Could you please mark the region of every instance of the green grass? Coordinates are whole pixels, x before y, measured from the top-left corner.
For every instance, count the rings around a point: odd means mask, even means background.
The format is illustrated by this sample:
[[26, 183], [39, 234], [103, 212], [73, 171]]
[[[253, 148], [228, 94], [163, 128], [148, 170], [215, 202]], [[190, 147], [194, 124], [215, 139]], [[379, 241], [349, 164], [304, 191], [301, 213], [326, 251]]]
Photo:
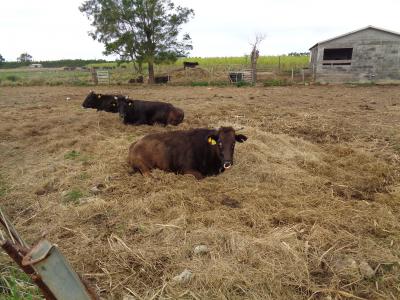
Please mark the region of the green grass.
[[68, 152], [64, 155], [65, 160], [66, 159], [70, 159], [73, 160], [79, 157], [82, 154], [78, 151], [73, 150]]
[[209, 83], [205, 81], [204, 82], [202, 81], [200, 82], [191, 82], [190, 86], [191, 85], [192, 86], [209, 86]]
[[77, 204], [80, 198], [81, 198], [85, 195], [84, 194], [81, 190], [77, 188], [73, 188], [64, 195], [64, 199], [66, 203], [72, 203]]
[[13, 267], [7, 266], [3, 267], [3, 265], [0, 269], [0, 299], [15, 300], [23, 300], [44, 299], [39, 289], [32, 282], [29, 276], [19, 269]]
[[243, 81], [239, 81], [234, 84], [238, 87], [241, 87], [252, 86], [252, 83], [251, 82]]
[[286, 86], [291, 84], [286, 80], [284, 79], [271, 79], [269, 80], [265, 80], [263, 83], [263, 85], [267, 87], [268, 86]]
[[[40, 69], [17, 68], [13, 69], [0, 69], [0, 86], [36, 86], [47, 85], [51, 86], [66, 85], [80, 86], [93, 85], [91, 72], [88, 70], [81, 70], [67, 71], [60, 68], [46, 68]], [[172, 64], [163, 64], [155, 66], [155, 74], [165, 74], [174, 70], [183, 70], [183, 61], [195, 61], [199, 63], [199, 67], [208, 71], [208, 72], [217, 74], [223, 72], [235, 71], [250, 68], [250, 64], [249, 57], [245, 56], [239, 57], [211, 57], [207, 58], [197, 57], [181, 58]], [[257, 68], [262, 71], [278, 71], [282, 73], [291, 72], [292, 68], [296, 70], [304, 67], [308, 65], [308, 56], [261, 56], [258, 60]], [[132, 63], [124, 63], [119, 66], [117, 62], [104, 62], [86, 65], [89, 67], [116, 67], [109, 71], [111, 84], [127, 84], [130, 78], [137, 77]], [[205, 83], [193, 83], [192, 86], [206, 86]], [[147, 65], [143, 64], [144, 75], [146, 76], [147, 72]], [[209, 83], [209, 85], [217, 85], [217, 83]]]

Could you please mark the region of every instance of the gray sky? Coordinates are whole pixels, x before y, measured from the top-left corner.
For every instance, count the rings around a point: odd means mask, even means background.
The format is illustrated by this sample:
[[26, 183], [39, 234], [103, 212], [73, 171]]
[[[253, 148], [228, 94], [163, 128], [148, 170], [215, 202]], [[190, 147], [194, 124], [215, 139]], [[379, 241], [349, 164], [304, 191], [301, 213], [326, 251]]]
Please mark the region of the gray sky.
[[[194, 48], [190, 56], [240, 56], [249, 51], [249, 43], [257, 32], [267, 35], [260, 48], [260, 55], [272, 55], [306, 51], [317, 42], [370, 25], [400, 32], [400, 23], [399, 18], [400, 0], [361, 1], [339, 0], [332, 1], [316, 0], [299, 1], [293, 0], [249, 0], [245, 1], [221, 0], [175, 0], [174, 3], [195, 9], [195, 17], [183, 29], [191, 35]], [[90, 30], [89, 21], [78, 9], [83, 0], [2, 0], [0, 7], [0, 52], [7, 61], [15, 60], [23, 52], [28, 52], [36, 60], [51, 60], [67, 58], [107, 58], [102, 55], [103, 46], [90, 38], [86, 33]]]

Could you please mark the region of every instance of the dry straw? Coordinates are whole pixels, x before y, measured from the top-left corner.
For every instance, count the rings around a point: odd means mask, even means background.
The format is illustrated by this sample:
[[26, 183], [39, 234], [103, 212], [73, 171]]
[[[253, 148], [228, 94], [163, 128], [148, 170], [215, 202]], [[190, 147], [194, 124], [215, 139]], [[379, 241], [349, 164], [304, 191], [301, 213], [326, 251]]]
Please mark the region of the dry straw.
[[[189, 88], [182, 87], [134, 88], [98, 88], [102, 92], [126, 93], [133, 98], [168, 101], [184, 109], [186, 119], [179, 129], [230, 124], [244, 129], [240, 132], [250, 137], [247, 142], [237, 145], [233, 168], [222, 175], [198, 181], [192, 177], [154, 171], [151, 178], [128, 174], [126, 160], [129, 144], [148, 133], [175, 130], [175, 127], [124, 126], [114, 114], [81, 109], [80, 104], [89, 89], [68, 87], [5, 88], [0, 92], [1, 182], [6, 186], [1, 203], [23, 237], [32, 244], [46, 229], [48, 239], [57, 244], [76, 269], [95, 285], [103, 297], [119, 299], [128, 295], [136, 299], [390, 299], [400, 299], [399, 281], [400, 239], [399, 173], [400, 117], [399, 87], [373, 87], [363, 88], [310, 86], [283, 88]], [[192, 275], [184, 284], [171, 279], [189, 269]], [[373, 277], [366, 278], [359, 268], [366, 263], [374, 270]], [[197, 245], [207, 245], [209, 253], [197, 256], [193, 251]], [[96, 195], [89, 190], [97, 186]], [[365, 110], [365, 103], [374, 108]]]

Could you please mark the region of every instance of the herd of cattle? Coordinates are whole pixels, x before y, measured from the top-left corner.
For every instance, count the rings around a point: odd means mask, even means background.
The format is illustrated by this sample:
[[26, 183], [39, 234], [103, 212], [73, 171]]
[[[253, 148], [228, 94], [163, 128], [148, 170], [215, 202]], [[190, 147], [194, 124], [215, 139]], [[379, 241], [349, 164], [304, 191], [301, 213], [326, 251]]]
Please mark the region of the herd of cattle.
[[[190, 174], [199, 179], [221, 173], [233, 165], [235, 142], [242, 143], [248, 139], [245, 135], [237, 134], [232, 127], [221, 127], [217, 129], [201, 128], [150, 134], [135, 142], [129, 148], [128, 162], [133, 172], [139, 171], [143, 175], [149, 175], [152, 169], [158, 169], [179, 174]], [[118, 113], [124, 124], [145, 125], [161, 124], [165, 126], [169, 124], [176, 126], [184, 120], [184, 111], [169, 103], [154, 101], [133, 100], [126, 96], [101, 94], [90, 92], [82, 104], [82, 108], [90, 108], [113, 113]]]

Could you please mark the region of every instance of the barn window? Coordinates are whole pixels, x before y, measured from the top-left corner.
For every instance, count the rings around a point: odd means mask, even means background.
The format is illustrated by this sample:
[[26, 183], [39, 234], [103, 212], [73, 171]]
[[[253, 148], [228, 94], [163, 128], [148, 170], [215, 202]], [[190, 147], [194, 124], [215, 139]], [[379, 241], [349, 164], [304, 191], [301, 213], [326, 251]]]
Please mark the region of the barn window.
[[332, 49], [326, 48], [328, 49], [324, 49], [323, 58], [323, 65], [351, 65], [352, 54], [353, 52], [353, 48], [330, 48]]

